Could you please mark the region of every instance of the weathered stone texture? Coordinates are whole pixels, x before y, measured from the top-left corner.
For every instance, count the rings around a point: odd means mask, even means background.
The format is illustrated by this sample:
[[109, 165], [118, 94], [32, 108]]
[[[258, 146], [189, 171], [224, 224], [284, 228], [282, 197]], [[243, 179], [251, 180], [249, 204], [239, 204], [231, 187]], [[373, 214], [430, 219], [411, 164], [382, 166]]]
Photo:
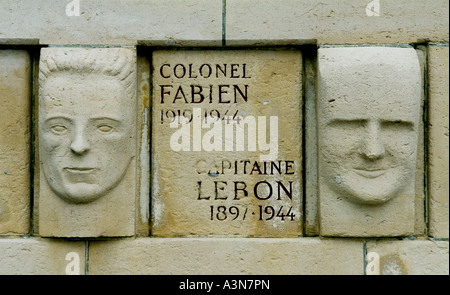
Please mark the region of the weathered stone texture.
[[379, 255], [380, 261], [379, 269], [380, 275], [449, 275], [449, 241], [408, 240], [398, 241], [381, 240], [367, 243], [367, 252], [375, 252]]
[[150, 56], [146, 56], [138, 55], [137, 60], [137, 68], [138, 76], [137, 81], [138, 115], [139, 129], [138, 135], [139, 141], [139, 163], [138, 167], [139, 175], [137, 180], [139, 191], [136, 206], [137, 210], [136, 215], [136, 234], [140, 236], [148, 236], [150, 232], [149, 222], [150, 218], [150, 147], [151, 129], [150, 125], [151, 121], [150, 108], [150, 87], [151, 83], [150, 78]]
[[1, 263], [0, 270], [0, 275], [53, 275], [76, 274], [85, 274], [85, 241], [70, 241], [36, 238], [18, 238], [8, 239], [2, 238], [0, 241], [0, 259]]
[[429, 205], [429, 233], [432, 237], [439, 238], [449, 238], [449, 47], [430, 46], [428, 50], [429, 54], [428, 61], [429, 85], [428, 110], [428, 180]]
[[240, 50], [218, 51], [172, 51], [153, 52], [152, 195], [152, 234], [168, 236], [181, 235], [244, 235], [288, 237], [300, 235], [302, 230], [302, 151], [301, 105], [302, 97], [302, 57], [298, 50], [269, 50], [247, 51]]
[[[77, 44], [91, 45], [95, 44], [136, 45], [139, 40], [164, 45], [170, 45], [177, 42], [181, 43], [185, 40], [191, 40], [198, 44], [221, 44], [221, 36], [222, 0], [193, 0], [185, 1], [171, 0], [167, 1], [153, 0], [113, 0], [79, 1], [39, 0], [32, 3], [21, 1], [3, 0], [0, 4], [0, 45], [4, 39], [8, 43], [15, 42], [11, 40], [38, 39], [40, 44], [56, 44], [60, 45]], [[73, 6], [78, 1], [77, 9]]]
[[25, 234], [29, 232], [30, 204], [30, 132], [31, 98], [30, 94], [31, 84], [31, 64], [29, 54], [22, 50], [0, 50], [0, 234]]
[[[223, 32], [228, 45], [251, 44], [289, 44], [303, 42], [325, 44], [411, 43], [424, 41], [439, 42], [449, 42], [448, 2], [444, 0], [425, 1], [415, 0], [388, 1], [378, 0], [369, 1], [347, 0], [297, 1], [293, 0], [273, 1], [247, 0], [228, 0], [225, 7], [222, 0], [182, 1], [141, 1], [137, 0], [65, 1], [35, 1], [33, 6], [26, 2], [5, 0], [0, 3], [0, 43], [9, 44], [25, 43], [56, 44], [116, 44], [133, 45], [137, 43], [167, 45], [177, 44], [204, 45], [221, 45]], [[379, 16], [370, 16], [374, 12], [365, 12], [370, 3], [379, 1]], [[74, 2], [79, 2], [79, 10], [70, 4]]]
[[438, 42], [449, 42], [449, 23], [448, 16], [449, 4], [447, 0], [427, 1], [415, 0], [379, 1], [379, 16], [375, 16], [373, 12], [365, 12], [368, 4], [378, 1], [340, 0], [318, 1], [314, 0], [302, 1], [291, 0], [273, 1], [249, 0], [228, 0], [226, 10], [226, 37], [228, 45], [251, 44], [280, 44], [292, 42], [296, 43], [317, 41], [318, 44], [360, 44], [403, 43], [407, 44], [425, 41]]
[[132, 274], [185, 275], [191, 274], [210, 275], [237, 275], [319, 274], [363, 274], [363, 261], [362, 242], [350, 240], [307, 238], [282, 239], [248, 238], [232, 238], [228, 239], [218, 238], [139, 238], [110, 241], [89, 242], [89, 274]]

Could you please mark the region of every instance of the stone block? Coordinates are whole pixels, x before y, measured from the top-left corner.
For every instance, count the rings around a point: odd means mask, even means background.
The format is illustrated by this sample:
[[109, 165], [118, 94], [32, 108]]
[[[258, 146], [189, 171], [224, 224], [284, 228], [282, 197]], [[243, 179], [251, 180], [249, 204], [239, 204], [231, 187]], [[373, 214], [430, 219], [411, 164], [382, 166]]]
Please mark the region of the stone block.
[[330, 44], [385, 44], [400, 43], [407, 44], [426, 41], [437, 42], [449, 42], [449, 24], [448, 17], [449, 3], [445, 0], [427, 1], [413, 0], [400, 0], [396, 1], [376, 0], [361, 1], [357, 0], [313, 0], [301, 1], [291, 0], [273, 1], [251, 0], [226, 0], [226, 45], [283, 44], [300, 44], [305, 43]]
[[38, 39], [40, 44], [73, 45], [136, 45], [140, 40], [147, 44], [171, 45], [189, 40], [190, 45], [221, 45], [222, 33], [222, 0], [190, 0], [186, 1], [170, 0], [163, 1], [157, 0], [103, 0], [91, 1], [69, 0], [65, 1], [53, 0], [39, 0], [31, 2], [20, 2], [9, 0], [3, 0], [0, 4], [0, 43], [10, 43], [15, 40], [23, 43], [23, 39]]
[[150, 96], [150, 56], [143, 54], [138, 54], [137, 61], [137, 75], [138, 115], [138, 119], [139, 133], [138, 137], [139, 143], [139, 163], [138, 168], [139, 176], [137, 180], [139, 190], [137, 203], [136, 204], [137, 209], [136, 216], [136, 234], [140, 236], [148, 236], [150, 232], [149, 224], [150, 218], [150, 141], [151, 133]]
[[0, 50], [0, 234], [28, 234], [30, 224], [30, 159], [31, 91], [31, 65], [29, 53], [22, 50]]
[[1, 264], [0, 271], [0, 275], [68, 275], [85, 274], [85, 246], [86, 242], [82, 241], [71, 241], [55, 239], [29, 238], [4, 238], [0, 240], [0, 258]]
[[368, 265], [371, 271], [375, 271], [375, 274], [386, 275], [449, 275], [449, 241], [411, 240], [380, 240], [378, 241], [372, 241], [367, 243], [367, 253], [374, 252], [378, 260], [379, 269], [375, 270]]
[[429, 94], [428, 101], [428, 182], [429, 206], [429, 235], [436, 238], [449, 238], [449, 47], [433, 46], [429, 46], [428, 51]]
[[361, 241], [345, 239], [295, 238], [199, 238], [139, 238], [137, 239], [125, 239], [110, 241], [93, 241], [89, 243], [89, 274], [95, 275], [128, 274], [151, 275], [282, 275], [344, 274], [361, 275], [364, 269], [363, 260], [363, 246]]
[[136, 99], [136, 50], [129, 48], [76, 48], [55, 47], [42, 49], [39, 67], [39, 109], [38, 113], [39, 159], [39, 178], [38, 212], [39, 236], [72, 237], [129, 236], [135, 235], [136, 193], [136, 149], [137, 104]]
[[153, 52], [152, 185], [152, 234], [158, 236], [197, 235], [224, 235], [289, 237], [302, 234], [302, 85], [302, 56], [299, 50], [260, 50], [256, 51], [240, 50], [215, 51], [211, 50], [162, 50]]
[[[425, 130], [425, 125], [424, 121], [426, 108], [426, 87], [422, 86], [422, 95], [420, 119], [418, 127], [419, 131], [418, 138], [418, 143], [415, 178], [415, 207], [414, 211], [415, 217], [415, 228], [413, 236], [417, 237], [422, 236], [422, 237], [426, 236], [427, 230], [427, 225], [426, 214], [427, 209], [426, 200], [426, 173], [425, 152], [426, 148], [425, 137], [426, 137]], [[426, 85], [427, 81], [426, 72], [426, 46], [422, 45], [416, 45], [416, 52], [419, 59], [423, 84], [422, 85]]]
[[324, 236], [396, 236], [413, 235], [415, 226], [415, 190], [418, 142], [420, 127], [422, 88], [422, 78], [420, 65], [417, 53], [413, 48], [369, 47], [325, 47], [318, 50], [318, 115], [319, 198], [320, 234]]
[[317, 48], [312, 46], [309, 50], [302, 50], [304, 61], [304, 106], [305, 110], [304, 115], [304, 150], [304, 175], [305, 179], [304, 200], [305, 222], [304, 227], [305, 235], [310, 236], [315, 236], [319, 235], [318, 197], [317, 156], [318, 151], [317, 146], [317, 125], [316, 102], [316, 96]]

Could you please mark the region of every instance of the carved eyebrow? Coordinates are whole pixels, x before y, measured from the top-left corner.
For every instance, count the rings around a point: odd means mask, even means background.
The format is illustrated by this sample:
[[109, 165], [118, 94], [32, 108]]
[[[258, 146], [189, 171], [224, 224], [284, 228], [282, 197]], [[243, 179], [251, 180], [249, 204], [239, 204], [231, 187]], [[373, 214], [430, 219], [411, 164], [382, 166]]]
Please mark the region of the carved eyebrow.
[[412, 121], [400, 119], [384, 119], [380, 120], [381, 122], [382, 123], [394, 123], [405, 124], [414, 125], [414, 122]]
[[113, 121], [117, 123], [121, 123], [122, 122], [119, 118], [107, 117], [101, 116], [103, 117], [90, 117], [89, 120], [95, 121], [99, 121], [104, 120]]
[[73, 121], [73, 118], [69, 116], [61, 114], [56, 114], [51, 116], [47, 118], [46, 118], [44, 122], [46, 123], [50, 121], [63, 119], [64, 120], [71, 122]]
[[357, 118], [334, 118], [336, 119], [331, 119], [328, 123], [328, 125], [345, 124], [358, 124], [363, 125], [368, 121], [367, 119]]
[[[348, 125], [350, 124], [355, 125], [359, 125], [363, 126], [367, 123], [368, 119], [356, 118], [352, 119], [344, 118], [337, 118], [329, 121], [327, 124], [332, 126], [341, 124], [344, 125]], [[400, 119], [380, 119], [379, 122], [383, 125], [395, 126], [394, 125], [405, 127], [411, 129], [409, 130], [413, 130], [416, 124], [412, 121]]]
[[402, 119], [388, 120], [384, 119], [386, 120], [380, 120], [382, 125], [388, 125], [392, 126], [393, 125], [397, 125], [409, 128], [409, 129], [413, 130], [415, 126], [415, 124], [413, 121], [403, 120]]

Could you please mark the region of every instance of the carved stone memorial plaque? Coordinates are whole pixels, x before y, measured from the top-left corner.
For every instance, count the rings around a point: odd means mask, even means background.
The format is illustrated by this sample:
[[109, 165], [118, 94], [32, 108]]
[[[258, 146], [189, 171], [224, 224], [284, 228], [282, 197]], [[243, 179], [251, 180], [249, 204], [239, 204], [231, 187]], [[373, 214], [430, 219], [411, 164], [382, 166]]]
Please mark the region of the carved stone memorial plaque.
[[43, 48], [41, 52], [39, 68], [39, 159], [40, 163], [39, 208], [39, 235], [44, 236], [81, 237], [116, 236], [129, 236], [134, 234], [135, 220], [136, 177], [135, 173], [136, 135], [136, 54], [134, 49], [102, 48]]
[[319, 154], [320, 234], [324, 236], [401, 236], [413, 234], [414, 222], [415, 171], [417, 154], [421, 98], [421, 69], [416, 51], [412, 48], [362, 47], [350, 48], [319, 48], [318, 65], [318, 106]]
[[152, 234], [156, 236], [201, 235], [280, 236], [299, 236], [302, 232], [302, 150], [302, 109], [302, 54], [296, 50], [161, 50], [153, 52], [152, 143]]

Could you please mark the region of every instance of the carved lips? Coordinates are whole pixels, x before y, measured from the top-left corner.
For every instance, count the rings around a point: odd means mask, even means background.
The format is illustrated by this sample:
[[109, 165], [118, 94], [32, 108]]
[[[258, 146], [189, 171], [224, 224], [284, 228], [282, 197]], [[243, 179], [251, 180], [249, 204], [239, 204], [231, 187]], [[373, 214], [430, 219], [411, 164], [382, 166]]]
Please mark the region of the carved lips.
[[65, 167], [63, 169], [71, 173], [78, 174], [87, 174], [92, 172], [96, 170], [96, 168], [92, 168], [74, 167]]
[[98, 168], [84, 167], [64, 167], [63, 170], [66, 176], [67, 181], [68, 181], [74, 184], [79, 183], [84, 183], [91, 184], [96, 183], [96, 181], [95, 172], [99, 170]]
[[357, 168], [355, 169], [354, 169], [356, 173], [366, 178], [376, 178], [386, 173], [387, 171], [386, 169], [378, 168]]

